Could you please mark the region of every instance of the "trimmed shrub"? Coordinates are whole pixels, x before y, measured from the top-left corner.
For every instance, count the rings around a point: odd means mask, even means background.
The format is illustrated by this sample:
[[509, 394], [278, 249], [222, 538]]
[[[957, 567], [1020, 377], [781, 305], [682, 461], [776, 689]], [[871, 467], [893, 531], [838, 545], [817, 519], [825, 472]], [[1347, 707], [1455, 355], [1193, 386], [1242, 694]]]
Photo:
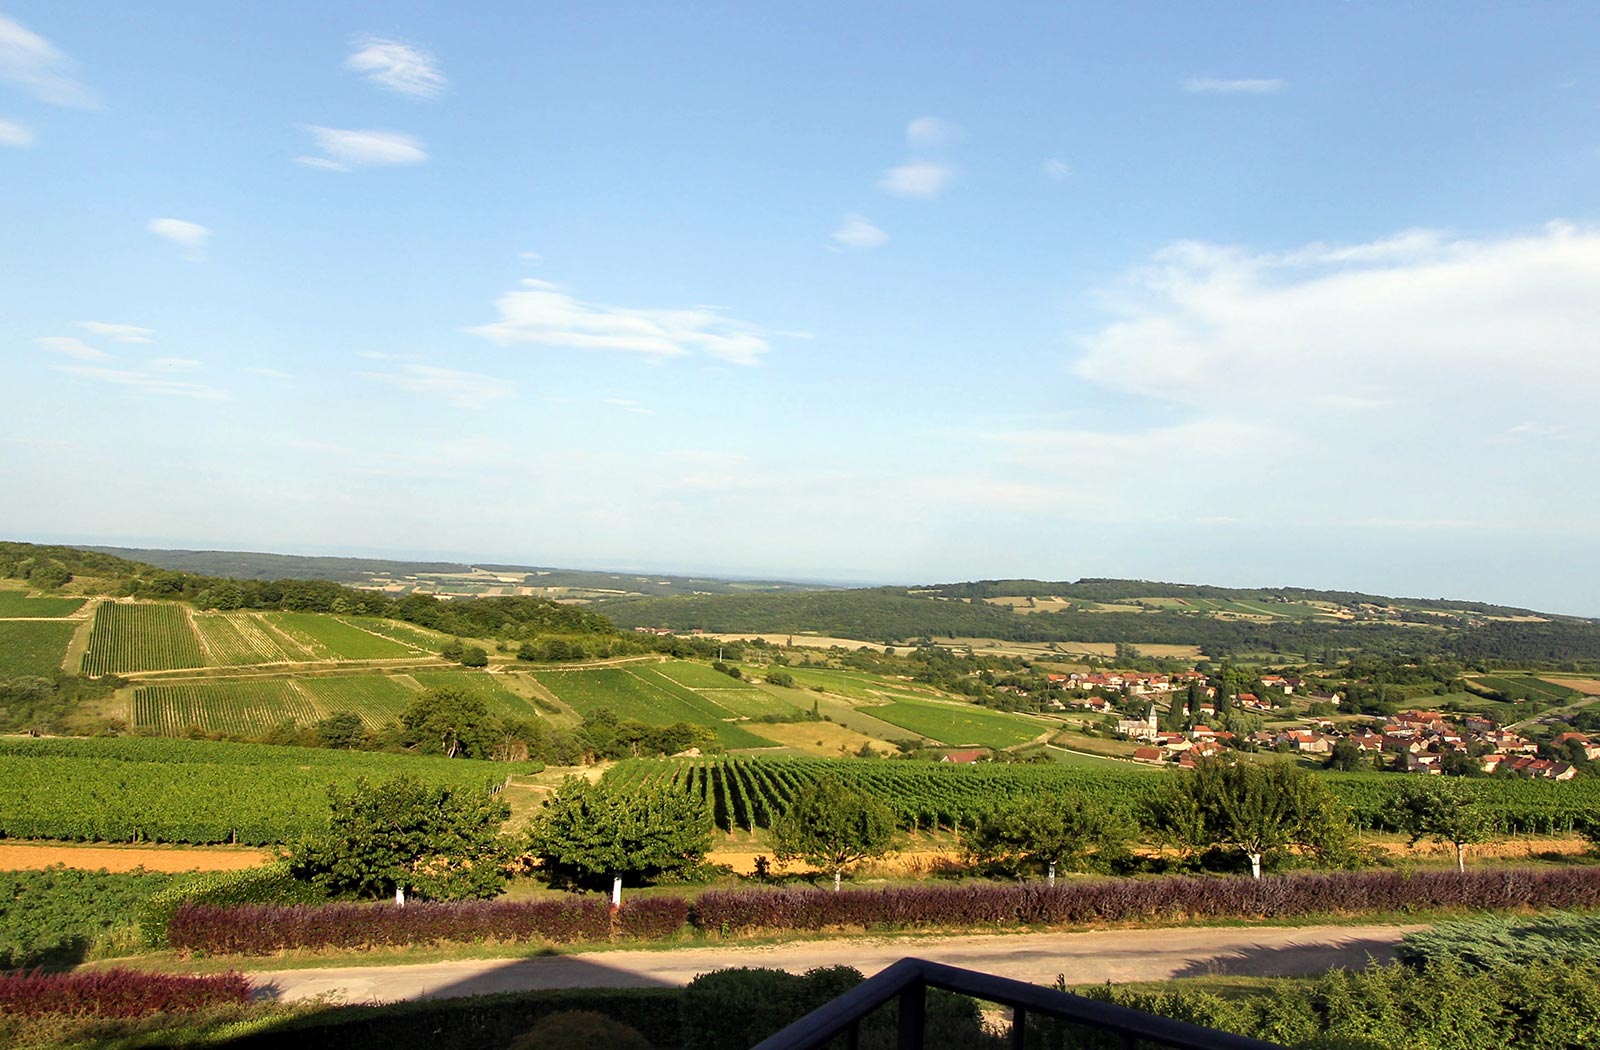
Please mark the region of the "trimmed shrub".
[[690, 911], [689, 903], [681, 897], [636, 897], [624, 902], [614, 917], [614, 929], [617, 936], [630, 939], [651, 940], [665, 939], [676, 935], [687, 925]]
[[228, 1050], [277, 1050], [288, 1045], [298, 1050], [348, 1050], [352, 1047], [382, 1046], [388, 1050], [479, 1050], [507, 1046], [544, 1017], [561, 1012], [584, 1011], [598, 1012], [641, 1033], [655, 1048], [679, 1047], [682, 1038], [678, 1005], [684, 993], [679, 987], [640, 989], [560, 989], [390, 1004], [337, 1007], [300, 1017], [227, 1042]]
[[1218, 918], [1274, 919], [1319, 914], [1352, 914], [1460, 908], [1486, 910], [1526, 907], [1591, 908], [1600, 906], [1600, 868], [1492, 869], [1404, 873], [1391, 871], [1288, 875], [1257, 880], [1239, 877], [1184, 877], [1072, 881], [1050, 887], [1040, 884], [990, 884], [833, 891], [819, 889], [715, 890], [703, 894], [694, 902], [692, 922], [700, 929], [728, 935], [756, 930], [1064, 925], [1098, 922], [1171, 921]]
[[234, 907], [183, 905], [174, 915], [168, 927], [168, 942], [174, 950], [220, 954], [264, 954], [289, 949], [360, 948], [395, 945], [493, 941], [565, 943], [608, 939], [612, 927], [609, 906], [599, 900], [419, 903], [400, 908], [391, 904], [253, 905]]
[[119, 947], [136, 935], [129, 918], [146, 900], [170, 887], [179, 877], [167, 874], [142, 872], [115, 874], [104, 871], [82, 871], [56, 865], [37, 871], [0, 872], [0, 970], [71, 966], [86, 959], [96, 945], [110, 942]]
[[325, 894], [307, 882], [295, 879], [289, 872], [287, 861], [243, 870], [202, 873], [180, 882], [150, 897], [139, 909], [139, 928], [144, 944], [158, 948], [168, 946], [168, 926], [179, 909], [188, 904], [227, 905], [312, 903], [326, 899]]
[[222, 1004], [241, 1004], [248, 1001], [251, 987], [245, 977], [236, 973], [207, 976], [190, 976], [114, 969], [95, 972], [54, 974], [32, 973], [0, 975], [0, 1012], [29, 1018], [51, 1014], [88, 1015], [112, 1018], [135, 1018], [157, 1013], [187, 1012]]
[[594, 1011], [566, 1011], [547, 1015], [525, 1033], [511, 1042], [509, 1050], [591, 1050], [602, 1045], [609, 1050], [654, 1050], [649, 1041], [636, 1029]]

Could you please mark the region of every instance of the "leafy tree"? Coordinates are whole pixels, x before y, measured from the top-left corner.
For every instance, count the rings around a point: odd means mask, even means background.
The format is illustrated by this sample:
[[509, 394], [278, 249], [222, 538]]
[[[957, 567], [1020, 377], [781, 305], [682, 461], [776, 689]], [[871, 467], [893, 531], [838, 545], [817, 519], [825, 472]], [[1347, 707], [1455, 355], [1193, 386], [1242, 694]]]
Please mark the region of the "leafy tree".
[[1014, 866], [1022, 861], [1044, 864], [1048, 884], [1054, 886], [1058, 865], [1078, 870], [1092, 857], [1104, 858], [1122, 852], [1132, 831], [1120, 814], [1090, 798], [1061, 798], [1034, 796], [1012, 801], [988, 812], [962, 834], [962, 849], [977, 863], [999, 863]]
[[450, 687], [441, 687], [428, 690], [413, 700], [402, 714], [400, 721], [411, 743], [432, 751], [435, 745], [445, 757], [488, 758], [495, 743], [495, 726], [484, 698]]
[[349, 750], [358, 748], [365, 742], [367, 735], [365, 725], [359, 715], [346, 711], [336, 712], [314, 724], [313, 728], [320, 746], [333, 749], [344, 749]]
[[330, 816], [328, 833], [303, 839], [289, 850], [290, 872], [331, 893], [349, 892], [374, 898], [392, 893], [397, 905], [404, 905], [408, 892], [426, 899], [442, 900], [492, 897], [502, 891], [512, 848], [498, 829], [509, 816], [509, 806], [496, 795], [425, 783], [412, 776], [403, 776], [377, 785], [361, 777], [347, 795], [336, 786], [329, 787]]
[[1409, 836], [1413, 846], [1425, 836], [1439, 842], [1448, 842], [1455, 848], [1458, 870], [1464, 873], [1464, 856], [1467, 845], [1486, 841], [1494, 831], [1493, 819], [1484, 809], [1481, 796], [1475, 786], [1462, 780], [1418, 776], [1408, 779], [1393, 798], [1391, 821]]
[[1344, 848], [1349, 833], [1345, 812], [1329, 790], [1309, 773], [1286, 762], [1262, 764], [1212, 759], [1202, 760], [1193, 771], [1183, 775], [1147, 803], [1146, 815], [1156, 836], [1191, 852], [1210, 846], [1242, 850], [1250, 861], [1253, 878], [1260, 879], [1262, 858], [1267, 852], [1296, 844], [1326, 854]]
[[488, 652], [480, 646], [473, 645], [463, 647], [458, 661], [464, 666], [472, 668], [482, 668], [488, 666]]
[[1347, 772], [1355, 772], [1363, 767], [1363, 752], [1355, 742], [1347, 738], [1341, 738], [1334, 743], [1332, 750], [1324, 764], [1325, 769]]
[[577, 777], [566, 777], [557, 795], [547, 801], [528, 834], [528, 852], [553, 879], [583, 884], [611, 877], [613, 905], [620, 905], [624, 878], [644, 880], [664, 875], [684, 875], [699, 865], [710, 846], [713, 827], [709, 808], [687, 794], [656, 789], [616, 791]]
[[885, 855], [892, 850], [896, 839], [894, 814], [885, 804], [869, 795], [846, 787], [835, 777], [821, 777], [800, 791], [774, 821], [772, 827], [776, 857], [783, 861], [799, 858], [833, 873], [835, 890], [840, 890], [844, 869], [860, 861]]

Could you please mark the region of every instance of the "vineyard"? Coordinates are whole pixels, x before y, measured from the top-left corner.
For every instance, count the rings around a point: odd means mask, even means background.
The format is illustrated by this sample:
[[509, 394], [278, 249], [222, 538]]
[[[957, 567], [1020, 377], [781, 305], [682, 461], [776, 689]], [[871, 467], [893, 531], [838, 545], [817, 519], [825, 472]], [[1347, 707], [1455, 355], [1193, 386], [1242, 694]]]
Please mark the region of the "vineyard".
[[0, 740], [0, 778], [8, 787], [0, 796], [0, 837], [79, 841], [280, 844], [325, 827], [329, 784], [348, 788], [358, 776], [380, 781], [402, 774], [468, 789], [500, 784], [514, 768], [501, 763], [191, 741], [124, 738], [89, 740]]
[[17, 617], [28, 618], [50, 618], [67, 617], [79, 612], [86, 599], [62, 597], [28, 597], [23, 593], [12, 590], [0, 590], [0, 619]]
[[270, 625], [262, 615], [245, 612], [208, 612], [194, 614], [192, 621], [199, 635], [210, 665], [227, 667], [308, 660], [314, 658], [310, 651]]
[[336, 659], [357, 660], [405, 658], [426, 655], [415, 646], [373, 633], [334, 617], [315, 613], [278, 612], [265, 614], [267, 621], [312, 654], [312, 659]]
[[437, 671], [412, 671], [409, 676], [425, 689], [454, 689], [484, 700], [490, 711], [496, 715], [527, 719], [537, 719], [541, 717], [537, 708], [529, 701], [517, 695], [498, 683], [492, 675], [482, 672], [459, 670], [441, 670]]
[[1051, 724], [1024, 716], [986, 710], [971, 704], [960, 706], [954, 704], [904, 700], [897, 700], [888, 704], [870, 706], [862, 709], [874, 717], [917, 734], [952, 746], [979, 745], [999, 749], [1030, 741], [1047, 731], [1060, 728], [1060, 722]]
[[1544, 703], [1564, 703], [1579, 698], [1582, 694], [1575, 690], [1528, 676], [1502, 677], [1481, 676], [1475, 679], [1475, 684], [1498, 692], [1511, 700], [1524, 699]]
[[[680, 761], [627, 760], [606, 773], [605, 783], [626, 790], [648, 786], [665, 786], [694, 794], [710, 808], [717, 826], [725, 830], [766, 828], [801, 787], [826, 774], [886, 802], [908, 830], [958, 829], [998, 802], [1021, 797], [1091, 797], [1131, 812], [1168, 782], [1168, 777], [1141, 771], [997, 764], [953, 765], [907, 762], [738, 757]], [[1600, 781], [1553, 782], [1530, 780], [1497, 781], [1482, 784], [1488, 807], [1501, 834], [1569, 834], [1577, 823], [1600, 807]], [[1396, 831], [1386, 816], [1406, 777], [1380, 774], [1324, 774], [1325, 782], [1345, 805], [1357, 830]]]
[[714, 729], [723, 745], [730, 748], [751, 748], [774, 747], [774, 743], [730, 721], [737, 717], [733, 711], [716, 703], [646, 665], [638, 665], [625, 668], [577, 669], [569, 671], [542, 671], [536, 674], [537, 681], [563, 702], [587, 718], [607, 708], [622, 718], [658, 725], [686, 722]]
[[48, 678], [61, 669], [66, 649], [76, 628], [75, 624], [68, 622], [0, 621], [0, 679], [24, 676]]
[[82, 665], [83, 673], [91, 675], [202, 667], [206, 662], [184, 607], [173, 604], [105, 602], [97, 607], [87, 650]]

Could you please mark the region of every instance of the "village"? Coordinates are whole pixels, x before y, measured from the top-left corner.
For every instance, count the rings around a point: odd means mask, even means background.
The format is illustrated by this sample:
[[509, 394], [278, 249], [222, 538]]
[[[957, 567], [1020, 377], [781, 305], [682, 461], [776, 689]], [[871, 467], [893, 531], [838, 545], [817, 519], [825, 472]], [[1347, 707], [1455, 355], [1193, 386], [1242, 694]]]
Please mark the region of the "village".
[[[1307, 683], [1299, 677], [1268, 674], [1259, 677], [1261, 692], [1239, 692], [1218, 698], [1218, 688], [1198, 670], [1171, 674], [1111, 671], [1048, 676], [1049, 685], [1068, 694], [1065, 700], [1051, 700], [1050, 706], [1078, 708], [1111, 718], [1144, 700], [1148, 704], [1144, 717], [1118, 717], [1113, 732], [1139, 745], [1130, 756], [1136, 761], [1193, 768], [1199, 760], [1233, 750], [1285, 752], [1300, 755], [1336, 769], [1463, 775], [1506, 775], [1562, 781], [1577, 777], [1581, 766], [1600, 758], [1600, 744], [1583, 732], [1560, 732], [1542, 744], [1510, 726], [1501, 726], [1485, 715], [1412, 709], [1366, 720], [1335, 716], [1345, 699], [1339, 692], [1307, 689]], [[1226, 727], [1231, 711], [1290, 724], [1238, 733]]]

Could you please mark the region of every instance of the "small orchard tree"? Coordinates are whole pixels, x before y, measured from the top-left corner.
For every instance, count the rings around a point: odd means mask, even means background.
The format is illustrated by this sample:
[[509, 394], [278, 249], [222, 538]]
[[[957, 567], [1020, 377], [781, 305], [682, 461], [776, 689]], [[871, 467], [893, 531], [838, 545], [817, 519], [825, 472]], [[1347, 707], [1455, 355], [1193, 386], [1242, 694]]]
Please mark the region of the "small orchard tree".
[[1325, 854], [1340, 851], [1349, 840], [1346, 812], [1326, 787], [1311, 774], [1286, 762], [1258, 763], [1234, 762], [1221, 757], [1204, 760], [1147, 803], [1146, 815], [1149, 826], [1158, 838], [1190, 853], [1211, 846], [1241, 850], [1250, 862], [1252, 877], [1259, 879], [1264, 854], [1288, 846], [1301, 846]]
[[303, 839], [289, 849], [290, 872], [330, 893], [351, 892], [372, 898], [392, 894], [397, 905], [404, 906], [408, 893], [434, 900], [488, 898], [503, 891], [513, 844], [499, 833], [510, 812], [506, 802], [488, 792], [426, 784], [412, 776], [404, 776], [376, 785], [361, 777], [347, 794], [336, 786], [329, 788], [330, 815], [328, 833]]
[[1016, 867], [1023, 863], [1035, 863], [1045, 866], [1047, 884], [1054, 886], [1058, 866], [1078, 871], [1092, 858], [1105, 858], [1123, 852], [1132, 830], [1119, 812], [1088, 798], [1033, 796], [1012, 800], [985, 813], [960, 836], [963, 850], [971, 861], [984, 864], [995, 863]]
[[835, 777], [822, 777], [803, 788], [773, 822], [772, 829], [776, 857], [781, 861], [800, 858], [817, 867], [832, 872], [836, 892], [841, 888], [843, 871], [866, 859], [884, 856], [893, 849], [896, 839], [896, 826], [893, 812], [882, 802], [868, 794], [846, 787]]
[[1403, 783], [1390, 808], [1390, 819], [1395, 826], [1408, 835], [1413, 846], [1425, 836], [1441, 843], [1449, 843], [1455, 848], [1458, 871], [1463, 873], [1466, 846], [1488, 840], [1494, 832], [1493, 820], [1484, 809], [1481, 796], [1473, 785], [1461, 779], [1417, 776]]
[[623, 878], [647, 879], [669, 874], [684, 874], [701, 864], [710, 846], [713, 827], [710, 809], [700, 800], [683, 793], [660, 789], [618, 791], [575, 777], [566, 777], [557, 795], [546, 801], [527, 838], [527, 850], [552, 879], [582, 884], [610, 878], [613, 906], [620, 906]]

